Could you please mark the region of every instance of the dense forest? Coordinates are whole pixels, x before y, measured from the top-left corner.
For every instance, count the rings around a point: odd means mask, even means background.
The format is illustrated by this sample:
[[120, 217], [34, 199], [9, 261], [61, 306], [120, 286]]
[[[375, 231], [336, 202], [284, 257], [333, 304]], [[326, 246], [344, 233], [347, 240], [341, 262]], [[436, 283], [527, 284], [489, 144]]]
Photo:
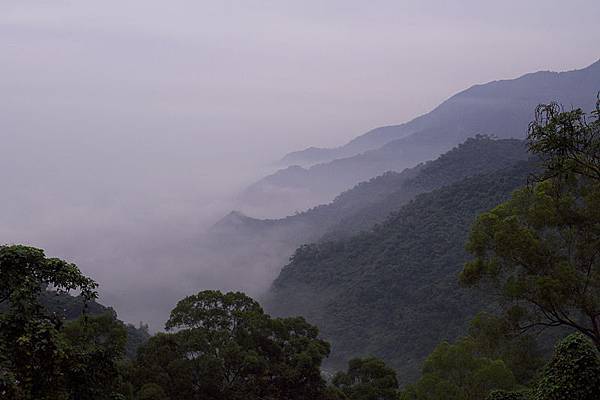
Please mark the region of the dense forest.
[[477, 292], [460, 288], [455, 277], [468, 259], [464, 246], [469, 230], [477, 215], [508, 199], [512, 191], [525, 184], [532, 169], [530, 162], [524, 162], [494, 173], [474, 177], [418, 197], [372, 231], [363, 233], [348, 239], [301, 246], [293, 256], [291, 264], [285, 267], [273, 285], [272, 294], [265, 306], [275, 314], [302, 315], [319, 326], [324, 336], [334, 343], [335, 356], [329, 361], [337, 368], [355, 354], [371, 354], [383, 358], [399, 371], [404, 382], [417, 376], [419, 367], [423, 360], [441, 338], [452, 340], [463, 332], [469, 319], [491, 301]]
[[[350, 236], [384, 221], [389, 214], [397, 211], [420, 194], [428, 192], [478, 174], [490, 173], [526, 160], [528, 156], [524, 142], [516, 139], [496, 139], [478, 134], [438, 158], [398, 172], [391, 171], [362, 183], [340, 194], [331, 203], [317, 206], [303, 212], [280, 219], [258, 219], [249, 217], [237, 212], [230, 213], [212, 228], [206, 242], [208, 248], [203, 249], [206, 253], [224, 255], [230, 265], [258, 266], [279, 272], [296, 248], [305, 243], [328, 241]], [[223, 252], [224, 247], [235, 251]]]
[[[375, 227], [360, 233], [327, 237], [317, 243], [301, 246], [275, 282], [265, 305], [271, 317], [256, 300], [238, 292], [202, 291], [179, 300], [165, 324], [165, 331], [151, 336], [143, 326], [136, 328], [119, 321], [115, 312], [96, 303], [98, 285], [70, 262], [45, 256], [43, 250], [21, 245], [0, 245], [0, 397], [9, 399], [234, 400], [313, 400], [509, 400], [597, 400], [600, 396], [600, 171], [600, 100], [595, 112], [587, 116], [581, 109], [565, 111], [555, 104], [538, 106], [526, 143], [530, 158], [516, 155], [498, 169], [468, 174], [451, 182], [445, 176], [458, 176], [450, 164], [426, 164], [402, 184], [418, 186], [435, 181]], [[493, 148], [490, 138], [475, 138], [464, 146]], [[519, 153], [523, 143], [499, 141]], [[434, 178], [419, 180], [428, 169]]]

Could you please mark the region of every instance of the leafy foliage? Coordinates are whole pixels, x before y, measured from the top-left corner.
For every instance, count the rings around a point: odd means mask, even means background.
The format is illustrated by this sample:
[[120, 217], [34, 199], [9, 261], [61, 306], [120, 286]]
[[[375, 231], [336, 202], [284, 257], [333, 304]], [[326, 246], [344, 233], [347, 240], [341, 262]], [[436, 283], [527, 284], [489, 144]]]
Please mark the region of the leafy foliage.
[[529, 400], [529, 393], [526, 391], [514, 392], [499, 390], [493, 390], [486, 398], [486, 400]]
[[[46, 258], [42, 250], [24, 246], [0, 246], [0, 292], [5, 302], [0, 311], [0, 395], [4, 398], [19, 400], [40, 399], [56, 400], [69, 399], [116, 399], [120, 390], [120, 364], [124, 351], [127, 333], [124, 324], [117, 320], [115, 314], [111, 312], [96, 316], [85, 314], [76, 319], [65, 323], [65, 314], [72, 315], [73, 310], [56, 306], [75, 305], [74, 309], [85, 310], [89, 300], [95, 298], [96, 282], [82, 275], [76, 265], [58, 259]], [[70, 290], [77, 290], [80, 294], [77, 298], [67, 295]], [[45, 307], [45, 303], [50, 304], [55, 310]], [[94, 305], [96, 311], [103, 307]]]
[[434, 348], [441, 338], [453, 340], [466, 333], [467, 321], [490, 304], [489, 299], [459, 287], [455, 277], [468, 257], [464, 247], [470, 227], [478, 214], [491, 208], [507, 199], [512, 191], [525, 183], [532, 170], [527, 162], [494, 173], [472, 177], [433, 192], [421, 195], [372, 231], [343, 240], [301, 246], [274, 283], [267, 304], [268, 309], [277, 315], [302, 315], [320, 327], [324, 337], [332, 342], [333, 351], [328, 366], [339, 367], [349, 358], [371, 354], [383, 359], [399, 372], [399, 379], [404, 382], [417, 377], [421, 362]]
[[140, 393], [157, 393], [157, 386], [171, 399], [317, 399], [323, 396], [325, 385], [320, 373], [320, 364], [329, 352], [329, 345], [318, 338], [318, 330], [300, 318], [273, 319], [263, 312], [257, 302], [241, 293], [223, 293], [216, 291], [205, 291], [181, 300], [172, 312], [166, 327], [176, 333], [158, 334], [141, 348], [134, 367], [137, 384], [140, 388]]
[[86, 399], [112, 399], [114, 394], [118, 392], [120, 375], [119, 362], [123, 357], [127, 336], [127, 331], [124, 324], [116, 319], [116, 315], [109, 313], [96, 316], [83, 316], [76, 320], [67, 323], [61, 332], [69, 348], [68, 372], [66, 382], [72, 397]]
[[516, 334], [506, 320], [487, 313], [480, 313], [469, 323], [468, 336], [471, 342], [473, 351], [480, 356], [502, 360], [511, 371], [519, 384], [525, 385], [531, 383], [544, 362], [543, 353], [538, 342], [539, 336], [535, 337], [525, 334]]
[[40, 303], [39, 296], [50, 284], [57, 292], [64, 293], [77, 288], [84, 299], [93, 299], [96, 295], [94, 281], [82, 275], [76, 265], [54, 258], [46, 258], [42, 250], [24, 246], [16, 246], [0, 246], [0, 302], [7, 302], [8, 310], [0, 315], [0, 394], [5, 394], [16, 399], [49, 399], [60, 398], [68, 393], [64, 378], [65, 366], [70, 356], [68, 345], [60, 335], [61, 321], [53, 315], [48, 314]]
[[541, 152], [545, 168], [540, 182], [515, 193], [510, 200], [479, 217], [471, 232], [468, 248], [476, 258], [466, 264], [461, 275], [461, 281], [468, 286], [480, 284], [495, 291], [504, 302], [507, 314], [522, 330], [537, 326], [568, 326], [588, 336], [600, 347], [600, 261], [596, 252], [600, 245], [600, 182], [595, 171], [600, 161], [600, 120], [587, 124], [580, 110], [556, 114], [555, 106], [541, 107], [541, 120], [532, 125], [529, 144], [533, 152]]
[[557, 346], [553, 358], [546, 366], [532, 398], [534, 400], [560, 400], [564, 399], [593, 400], [600, 398], [600, 355], [598, 351], [586, 337], [580, 334], [573, 334], [564, 339]]
[[353, 359], [349, 361], [347, 371], [337, 373], [332, 380], [333, 387], [340, 391], [344, 398], [351, 400], [395, 400], [398, 396], [398, 382], [395, 371], [389, 367], [381, 360], [373, 357], [361, 359]]
[[541, 353], [533, 337], [526, 335], [514, 335], [505, 320], [486, 313], [480, 313], [470, 322], [469, 335], [458, 340], [455, 344], [441, 343], [425, 361], [421, 378], [413, 385], [407, 386], [402, 395], [403, 400], [464, 399], [482, 399], [494, 395], [500, 400], [505, 396], [509, 399], [520, 394], [508, 391], [531, 382], [543, 364]]
[[542, 158], [546, 173], [543, 178], [544, 180], [562, 175], [569, 175], [574, 174], [600, 182], [600, 95], [596, 104], [596, 110], [590, 114], [592, 121], [588, 121], [583, 109], [575, 109], [571, 111], [565, 111], [556, 103], [538, 106], [536, 112], [536, 119], [530, 125], [528, 138], [530, 151], [540, 155]]
[[[116, 319], [116, 312], [111, 308], [103, 305], [94, 300], [90, 301], [86, 301], [80, 296], [74, 296], [64, 293], [58, 293], [52, 290], [46, 290], [40, 294], [40, 303], [49, 314], [54, 315], [65, 322], [76, 320], [85, 314], [92, 316], [98, 316], [106, 314], [113, 315]], [[130, 359], [135, 358], [138, 348], [149, 339], [150, 335], [148, 330], [148, 326], [140, 323], [138, 327], [131, 324], [124, 324], [127, 334], [127, 340], [125, 346], [125, 356]], [[2, 307], [0, 305], [0, 312]]]

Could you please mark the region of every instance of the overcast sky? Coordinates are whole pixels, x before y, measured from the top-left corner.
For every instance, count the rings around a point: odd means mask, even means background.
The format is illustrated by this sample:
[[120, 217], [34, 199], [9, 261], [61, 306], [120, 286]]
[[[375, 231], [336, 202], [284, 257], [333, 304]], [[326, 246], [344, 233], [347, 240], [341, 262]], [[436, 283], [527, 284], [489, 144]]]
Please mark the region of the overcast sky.
[[[514, 77], [537, 70], [566, 70], [584, 67], [600, 58], [600, 2], [596, 0], [497, 1], [355, 0], [326, 1], [76, 0], [0, 0], [0, 178], [4, 186], [0, 207], [0, 242], [26, 242], [47, 248], [50, 254], [74, 259], [109, 290], [124, 290], [132, 282], [114, 277], [116, 271], [128, 270], [132, 280], [143, 270], [138, 258], [144, 243], [164, 242], [165, 234], [175, 238], [195, 233], [198, 226], [219, 216], [226, 206], [222, 197], [261, 175], [267, 165], [287, 152], [310, 146], [334, 146], [377, 126], [402, 122], [427, 111], [457, 91], [490, 80]], [[115, 255], [127, 253], [130, 260], [121, 265]], [[126, 317], [135, 318], [136, 312], [125, 310]]]

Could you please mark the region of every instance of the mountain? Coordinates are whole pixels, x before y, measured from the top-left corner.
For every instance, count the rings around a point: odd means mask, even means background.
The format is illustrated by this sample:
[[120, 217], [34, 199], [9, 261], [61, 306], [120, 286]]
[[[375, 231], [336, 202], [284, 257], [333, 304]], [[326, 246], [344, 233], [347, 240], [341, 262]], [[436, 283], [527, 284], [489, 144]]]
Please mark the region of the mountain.
[[[297, 247], [304, 243], [348, 236], [361, 231], [371, 229], [374, 224], [382, 222], [392, 212], [396, 211], [419, 194], [443, 187], [473, 175], [490, 172], [513, 165], [528, 158], [524, 142], [512, 139], [495, 140], [487, 137], [480, 136], [468, 140], [435, 160], [398, 172], [389, 172], [360, 184], [338, 196], [333, 202], [284, 218], [263, 220], [246, 216], [239, 212], [232, 212], [212, 227], [202, 241], [200, 252], [205, 260], [211, 260], [210, 264], [215, 276], [229, 277], [233, 274], [247, 285], [243, 288], [254, 295], [263, 294]], [[218, 281], [208, 282], [220, 288]]]
[[[287, 209], [276, 210], [281, 213], [307, 208], [315, 204], [328, 202], [341, 192], [360, 182], [389, 171], [400, 171], [425, 160], [433, 158], [476, 134], [485, 134], [502, 138], [523, 138], [526, 134], [529, 122], [534, 118], [534, 111], [537, 104], [559, 101], [567, 108], [576, 107], [592, 110], [597, 92], [600, 88], [600, 60], [586, 68], [567, 72], [553, 72], [545, 71], [528, 74], [516, 79], [496, 81], [472, 87], [453, 96], [428, 113], [401, 125], [376, 129], [356, 139], [345, 146], [330, 151], [310, 149], [305, 153], [296, 153], [285, 158], [287, 162], [305, 159], [324, 161], [306, 168], [296, 165], [280, 170], [250, 186], [241, 196], [242, 202], [251, 206], [277, 203], [286, 205]], [[330, 156], [339, 158], [328, 160]]]
[[414, 132], [414, 127], [410, 124], [402, 124], [376, 128], [354, 139], [342, 146], [334, 148], [323, 148], [311, 147], [304, 150], [293, 152], [286, 155], [280, 160], [279, 164], [284, 166], [301, 165], [310, 165], [330, 161], [336, 159], [349, 157], [371, 150], [376, 149], [391, 141], [408, 135]]
[[382, 358], [397, 370], [401, 381], [405, 383], [417, 377], [423, 360], [442, 339], [452, 340], [465, 333], [467, 321], [476, 313], [489, 307], [484, 295], [471, 289], [463, 289], [458, 285], [457, 274], [469, 257], [464, 248], [470, 227], [477, 215], [506, 200], [512, 191], [525, 184], [533, 169], [532, 162], [522, 161], [512, 166], [493, 172], [469, 177], [428, 193], [421, 194], [372, 230], [346, 238], [301, 246], [274, 282], [264, 304], [267, 311], [275, 315], [302, 315], [310, 322], [318, 326], [324, 338], [332, 343], [332, 354], [329, 361], [329, 368], [339, 369], [349, 358], [372, 355]]

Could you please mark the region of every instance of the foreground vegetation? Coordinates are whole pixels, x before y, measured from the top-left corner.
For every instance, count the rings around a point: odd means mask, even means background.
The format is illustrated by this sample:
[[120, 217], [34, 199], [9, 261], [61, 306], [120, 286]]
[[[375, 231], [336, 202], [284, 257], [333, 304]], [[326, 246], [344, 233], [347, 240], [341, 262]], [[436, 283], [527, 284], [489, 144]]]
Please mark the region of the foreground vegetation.
[[[325, 380], [320, 367], [330, 353], [330, 345], [320, 337], [317, 328], [301, 318], [274, 318], [265, 313], [257, 302], [241, 293], [201, 292], [181, 300], [172, 311], [164, 333], [156, 334], [140, 346], [135, 356], [126, 357], [128, 329], [113, 313], [92, 314], [85, 306], [81, 315], [73, 319], [52, 310], [50, 296], [62, 299], [74, 290], [83, 304], [93, 304], [98, 286], [71, 263], [45, 256], [42, 250], [18, 245], [0, 247], [0, 397], [17, 400], [44, 399], [211, 400], [264, 399], [315, 400], [500, 400], [517, 399], [540, 400], [597, 400], [600, 396], [600, 269], [598, 250], [600, 246], [600, 122], [597, 113], [589, 123], [580, 110], [564, 112], [554, 104], [540, 107], [529, 134], [529, 150], [542, 161], [538, 176], [508, 200], [476, 218], [466, 246], [474, 258], [466, 263], [459, 279], [464, 288], [478, 286], [486, 291], [484, 309], [502, 311], [497, 314], [481, 312], [470, 322], [467, 334], [453, 341], [439, 343], [423, 363], [421, 377], [401, 388], [395, 370], [373, 357], [351, 359], [346, 369]], [[385, 225], [351, 243], [356, 255], [346, 260], [361, 267], [360, 249], [382, 249], [385, 260], [404, 256], [411, 248], [376, 247], [378, 239], [389, 237], [393, 225]], [[552, 355], [546, 358], [537, 334], [539, 328], [571, 333], [557, 343]], [[457, 204], [451, 202], [461, 192], [449, 190], [442, 201], [465, 216], [473, 202], [466, 196]], [[324, 250], [335, 254], [341, 249], [306, 247], [294, 257], [301, 261], [323, 257]], [[431, 225], [448, 216], [442, 214], [419, 220], [420, 225]], [[472, 188], [482, 182], [470, 177], [461, 187]], [[367, 319], [346, 328], [366, 329]], [[413, 327], [397, 324], [397, 335]], [[453, 243], [458, 234], [438, 243]], [[404, 293], [382, 292], [383, 298]], [[394, 220], [404, 227], [401, 213]], [[418, 268], [424, 268], [429, 254], [421, 254], [425, 263]], [[413, 233], [423, 233], [415, 223]], [[512, 185], [509, 173], [504, 184]], [[419, 208], [417, 201], [409, 207]]]

